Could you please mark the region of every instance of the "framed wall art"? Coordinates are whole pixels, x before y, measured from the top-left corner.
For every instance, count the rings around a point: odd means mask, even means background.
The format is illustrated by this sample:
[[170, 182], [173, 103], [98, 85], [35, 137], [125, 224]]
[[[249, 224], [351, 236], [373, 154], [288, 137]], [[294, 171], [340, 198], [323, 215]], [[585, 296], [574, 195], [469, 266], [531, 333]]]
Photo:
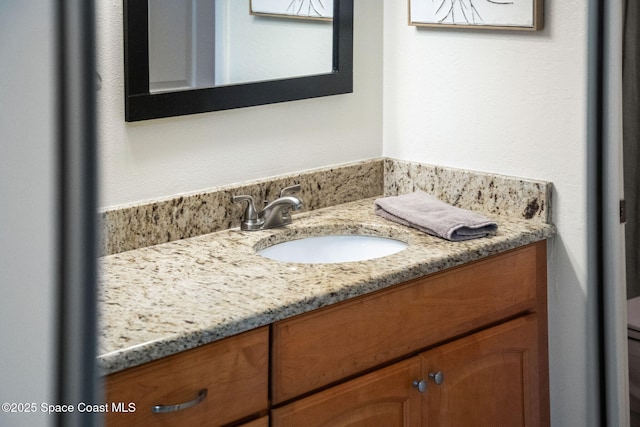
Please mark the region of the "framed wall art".
[[291, 18], [311, 19], [331, 21], [333, 18], [333, 0], [250, 0], [250, 13], [253, 15], [273, 16]]
[[535, 31], [543, 28], [543, 0], [409, 0], [409, 25], [431, 27], [468, 28]]

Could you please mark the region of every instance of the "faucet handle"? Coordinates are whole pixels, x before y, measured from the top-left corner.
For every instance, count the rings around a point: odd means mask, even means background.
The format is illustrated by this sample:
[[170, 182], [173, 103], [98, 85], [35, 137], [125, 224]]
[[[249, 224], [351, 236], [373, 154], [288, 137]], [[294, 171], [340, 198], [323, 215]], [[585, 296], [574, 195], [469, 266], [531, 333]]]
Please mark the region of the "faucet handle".
[[232, 201], [235, 203], [240, 203], [246, 201], [248, 202], [247, 206], [245, 210], [244, 217], [245, 220], [249, 219], [257, 219], [258, 216], [255, 207], [255, 203], [253, 197], [249, 195], [241, 195], [237, 196], [233, 196]]
[[[299, 183], [283, 188], [280, 192], [280, 196], [281, 198], [287, 195], [287, 193], [292, 193], [297, 192], [301, 190], [301, 186]], [[288, 208], [281, 211], [282, 220], [282, 224], [286, 225], [291, 223], [292, 221], [291, 215]], [[294, 207], [294, 210], [299, 210], [301, 206], [296, 206], [298, 207]]]
[[283, 188], [280, 192], [280, 197], [282, 197], [286, 195], [288, 193], [292, 193], [297, 192], [301, 190], [301, 188], [300, 184], [297, 184]]
[[264, 221], [258, 218], [258, 214], [255, 207], [255, 203], [253, 197], [249, 195], [240, 195], [238, 196], [233, 196], [232, 201], [235, 203], [240, 203], [246, 201], [248, 202], [244, 214], [242, 218], [241, 227], [242, 230], [254, 230], [259, 229], [263, 222]]

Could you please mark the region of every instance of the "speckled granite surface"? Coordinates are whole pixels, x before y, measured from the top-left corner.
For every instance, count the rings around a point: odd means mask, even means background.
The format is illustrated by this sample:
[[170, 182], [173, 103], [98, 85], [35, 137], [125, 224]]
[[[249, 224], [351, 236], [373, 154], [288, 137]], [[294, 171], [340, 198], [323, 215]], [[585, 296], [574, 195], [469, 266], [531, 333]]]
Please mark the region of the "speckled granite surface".
[[[102, 257], [99, 302], [101, 309], [98, 364], [102, 373], [107, 374], [134, 366], [340, 301], [553, 236], [556, 229], [543, 221], [526, 219], [519, 215], [487, 214], [498, 222], [498, 233], [490, 237], [458, 243], [451, 243], [384, 220], [373, 213], [374, 197], [337, 206], [294, 215], [294, 223], [284, 229], [247, 232], [232, 229]], [[330, 233], [347, 233], [355, 231], [393, 237], [410, 243], [406, 250], [387, 257], [368, 261], [339, 264], [315, 265], [283, 263], [260, 257], [253, 248], [295, 237]]]
[[239, 221], [243, 211], [242, 207], [232, 202], [232, 196], [246, 194], [253, 196], [257, 207], [262, 206], [261, 202], [263, 198], [270, 200], [276, 198], [282, 188], [298, 183], [302, 186], [299, 194], [304, 202], [303, 212], [383, 194], [383, 159], [368, 160], [243, 183], [140, 204], [113, 207], [100, 212], [101, 232], [100, 254], [107, 255], [214, 232], [239, 226]]
[[417, 190], [424, 191], [451, 205], [493, 214], [511, 216], [551, 223], [552, 184], [548, 182], [452, 168], [403, 161], [387, 158], [384, 165], [385, 195], [395, 195], [411, 193]]

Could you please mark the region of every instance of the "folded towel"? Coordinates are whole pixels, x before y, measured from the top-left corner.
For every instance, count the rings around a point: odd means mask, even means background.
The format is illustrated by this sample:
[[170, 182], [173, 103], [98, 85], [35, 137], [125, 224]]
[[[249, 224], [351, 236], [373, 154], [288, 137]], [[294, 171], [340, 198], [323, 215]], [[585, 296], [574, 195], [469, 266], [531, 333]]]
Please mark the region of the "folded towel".
[[462, 241], [486, 236], [494, 232], [497, 228], [497, 224], [485, 217], [475, 212], [451, 206], [424, 192], [419, 191], [411, 194], [381, 198], [375, 201], [375, 213], [382, 217], [398, 223], [418, 229], [431, 235], [437, 236], [452, 241]]

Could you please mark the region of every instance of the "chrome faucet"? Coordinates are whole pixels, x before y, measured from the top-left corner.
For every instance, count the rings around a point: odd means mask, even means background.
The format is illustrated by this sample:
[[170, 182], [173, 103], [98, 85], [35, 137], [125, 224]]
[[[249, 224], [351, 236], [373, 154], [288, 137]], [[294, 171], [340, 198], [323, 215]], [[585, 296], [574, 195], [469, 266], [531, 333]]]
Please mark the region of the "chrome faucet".
[[252, 196], [246, 195], [234, 196], [232, 199], [234, 203], [248, 202], [241, 221], [241, 229], [247, 231], [252, 231], [280, 227], [291, 223], [292, 219], [288, 209], [299, 210], [302, 208], [302, 202], [298, 197], [285, 194], [301, 190], [298, 184], [293, 186], [287, 187], [281, 190], [279, 198], [270, 202], [259, 212], [256, 210], [254, 200]]

